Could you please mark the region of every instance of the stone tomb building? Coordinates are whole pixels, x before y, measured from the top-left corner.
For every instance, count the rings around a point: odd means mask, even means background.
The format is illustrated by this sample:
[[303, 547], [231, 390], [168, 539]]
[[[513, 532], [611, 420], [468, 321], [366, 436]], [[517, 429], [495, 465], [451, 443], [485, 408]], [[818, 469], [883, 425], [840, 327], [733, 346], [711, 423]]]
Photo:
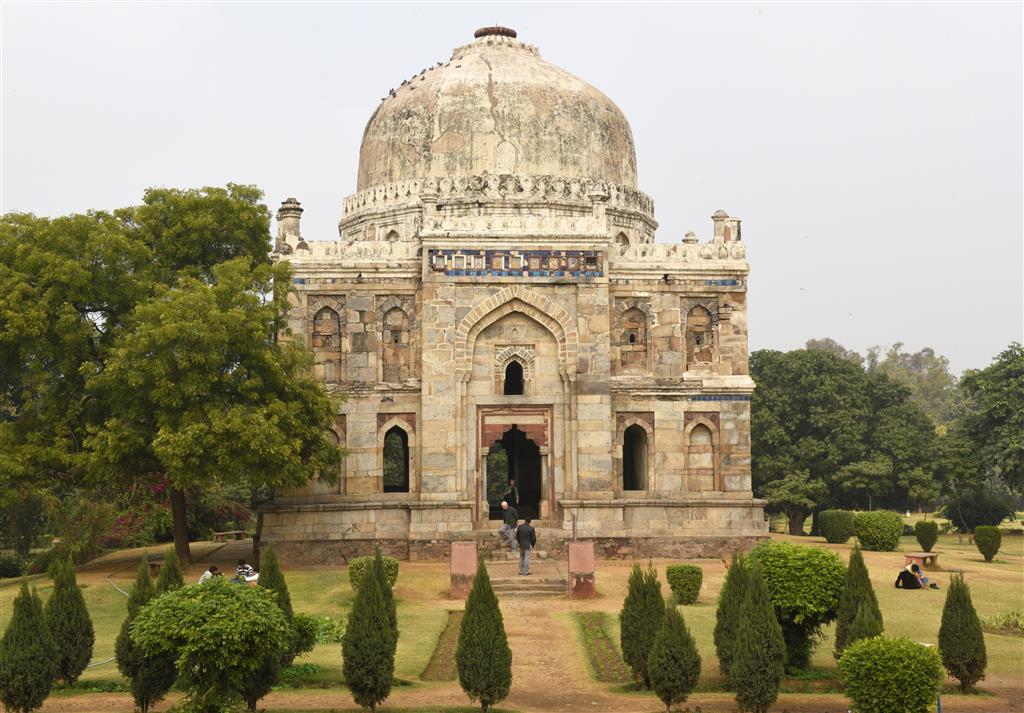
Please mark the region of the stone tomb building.
[[316, 480], [303, 489], [281, 492], [262, 513], [262, 538], [291, 557], [327, 562], [370, 551], [376, 542], [401, 557], [445, 556], [450, 540], [494, 538], [501, 499], [514, 480], [520, 515], [538, 519], [542, 549], [561, 551], [573, 531], [597, 542], [599, 555], [718, 555], [766, 534], [762, 505], [751, 492], [747, 320], [747, 264], [738, 220], [718, 210], [706, 242], [688, 232], [681, 242], [656, 242], [652, 199], [638, 190], [634, 145], [629, 125], [619, 108], [598, 90], [548, 62], [507, 28], [484, 28], [443, 62], [400, 83], [376, 108], [363, 133], [356, 193], [343, 200], [339, 240], [309, 241], [300, 234], [301, 206], [290, 198], [279, 209], [276, 255], [295, 269], [291, 337], [304, 340], [315, 356], [315, 373], [333, 391], [345, 393], [331, 438], [347, 450], [338, 485]]

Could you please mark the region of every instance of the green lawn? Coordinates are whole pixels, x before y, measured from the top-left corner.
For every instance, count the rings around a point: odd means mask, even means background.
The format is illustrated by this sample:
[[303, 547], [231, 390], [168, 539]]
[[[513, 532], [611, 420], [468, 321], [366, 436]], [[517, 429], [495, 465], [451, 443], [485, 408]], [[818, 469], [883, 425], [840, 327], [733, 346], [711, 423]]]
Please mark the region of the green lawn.
[[[1007, 536], [995, 561], [986, 564], [974, 546], [954, 535], [942, 535], [936, 547], [943, 570], [932, 573], [941, 590], [907, 591], [893, 589], [893, 581], [904, 560], [901, 552], [864, 554], [882, 609], [887, 635], [903, 635], [920, 642], [935, 644], [950, 570], [963, 570], [979, 614], [985, 617], [1019, 608], [1024, 600], [1024, 536]], [[396, 589], [401, 634], [396, 664], [399, 685], [432, 686], [418, 681], [447, 622], [449, 604], [443, 595], [448, 585], [448, 563], [403, 562]], [[101, 661], [112, 657], [115, 638], [125, 614], [125, 598], [106, 578], [127, 590], [135, 571], [130, 561], [89, 567], [77, 574], [98, 635], [93, 660]], [[284, 565], [295, 611], [345, 618], [352, 602], [352, 593], [345, 568], [324, 566], [295, 568]], [[719, 560], [699, 560], [704, 572], [704, 585], [697, 604], [680, 608], [703, 656], [702, 690], [713, 690], [721, 686], [712, 639], [716, 599], [726, 567]], [[624, 597], [630, 562], [599, 562], [597, 575], [600, 598], [580, 601], [545, 600], [545, 604], [565, 618], [565, 633], [577, 631], [570, 612], [600, 609], [609, 612], [609, 629], [614, 642], [619, 638], [617, 613]], [[1024, 639], [986, 633], [989, 678], [980, 685], [1020, 686], [1020, 673], [1024, 668]], [[295, 663], [315, 664], [319, 669], [297, 682], [302, 687], [338, 687], [342, 678], [340, 644], [321, 645]], [[835, 663], [832, 657], [833, 630], [828, 626], [812, 660], [821, 681], [788, 681], [786, 689], [792, 691], [834, 688]], [[114, 663], [88, 668], [76, 690], [112, 690], [122, 683]], [[0, 626], [6, 626], [18, 580], [0, 581]], [[779, 539], [829, 548], [846, 560], [852, 545], [826, 545], [821, 538], [774, 535]], [[31, 579], [44, 598], [50, 594], [50, 582], [45, 576]], [[900, 549], [908, 552], [919, 548], [913, 537], [903, 537]], [[663, 570], [668, 561], [655, 561], [667, 596]], [[202, 567], [195, 566], [187, 573], [187, 581], [195, 581]]]

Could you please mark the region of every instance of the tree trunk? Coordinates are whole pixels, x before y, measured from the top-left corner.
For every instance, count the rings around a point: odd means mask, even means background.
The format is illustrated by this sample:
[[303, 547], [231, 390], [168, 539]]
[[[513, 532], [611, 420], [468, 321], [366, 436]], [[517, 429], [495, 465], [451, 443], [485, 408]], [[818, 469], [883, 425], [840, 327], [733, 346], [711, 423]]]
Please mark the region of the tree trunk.
[[169, 491], [172, 512], [174, 544], [177, 555], [183, 568], [191, 564], [185, 497], [184, 491], [170, 486]]
[[792, 511], [787, 514], [790, 535], [804, 535], [804, 525], [807, 515], [804, 511]]

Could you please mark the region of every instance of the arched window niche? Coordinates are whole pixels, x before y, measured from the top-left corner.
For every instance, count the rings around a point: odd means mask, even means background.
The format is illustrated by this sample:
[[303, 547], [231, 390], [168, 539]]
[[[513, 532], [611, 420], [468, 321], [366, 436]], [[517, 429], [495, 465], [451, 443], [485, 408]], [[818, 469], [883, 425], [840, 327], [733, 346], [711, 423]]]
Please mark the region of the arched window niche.
[[329, 307], [322, 307], [314, 316], [312, 334], [312, 348], [317, 349], [324, 349], [331, 350], [340, 348], [340, 319], [338, 313]]
[[648, 487], [648, 436], [646, 430], [638, 424], [634, 424], [627, 427], [623, 435], [622, 481], [624, 491], [645, 491]]
[[524, 395], [524, 369], [522, 364], [516, 359], [512, 359], [508, 363], [505, 368], [503, 383], [503, 395]]
[[410, 486], [410, 469], [408, 435], [405, 430], [396, 425], [387, 431], [384, 438], [383, 455], [383, 492], [389, 492], [408, 493]]
[[712, 315], [705, 307], [698, 305], [690, 309], [687, 315], [685, 333], [688, 369], [695, 365], [709, 365], [713, 362], [714, 350], [714, 335]]

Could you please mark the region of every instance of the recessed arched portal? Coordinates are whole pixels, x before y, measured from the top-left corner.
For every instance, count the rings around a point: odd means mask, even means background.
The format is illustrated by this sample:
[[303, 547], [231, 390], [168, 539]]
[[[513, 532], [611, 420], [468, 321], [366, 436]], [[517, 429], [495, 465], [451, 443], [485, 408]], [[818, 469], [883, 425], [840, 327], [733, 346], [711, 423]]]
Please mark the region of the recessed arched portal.
[[542, 487], [541, 480], [541, 454], [538, 445], [514, 425], [491, 446], [486, 459], [486, 491], [490, 519], [497, 520], [502, 518], [500, 503], [504, 500], [512, 500], [521, 519], [527, 517], [539, 519]]

